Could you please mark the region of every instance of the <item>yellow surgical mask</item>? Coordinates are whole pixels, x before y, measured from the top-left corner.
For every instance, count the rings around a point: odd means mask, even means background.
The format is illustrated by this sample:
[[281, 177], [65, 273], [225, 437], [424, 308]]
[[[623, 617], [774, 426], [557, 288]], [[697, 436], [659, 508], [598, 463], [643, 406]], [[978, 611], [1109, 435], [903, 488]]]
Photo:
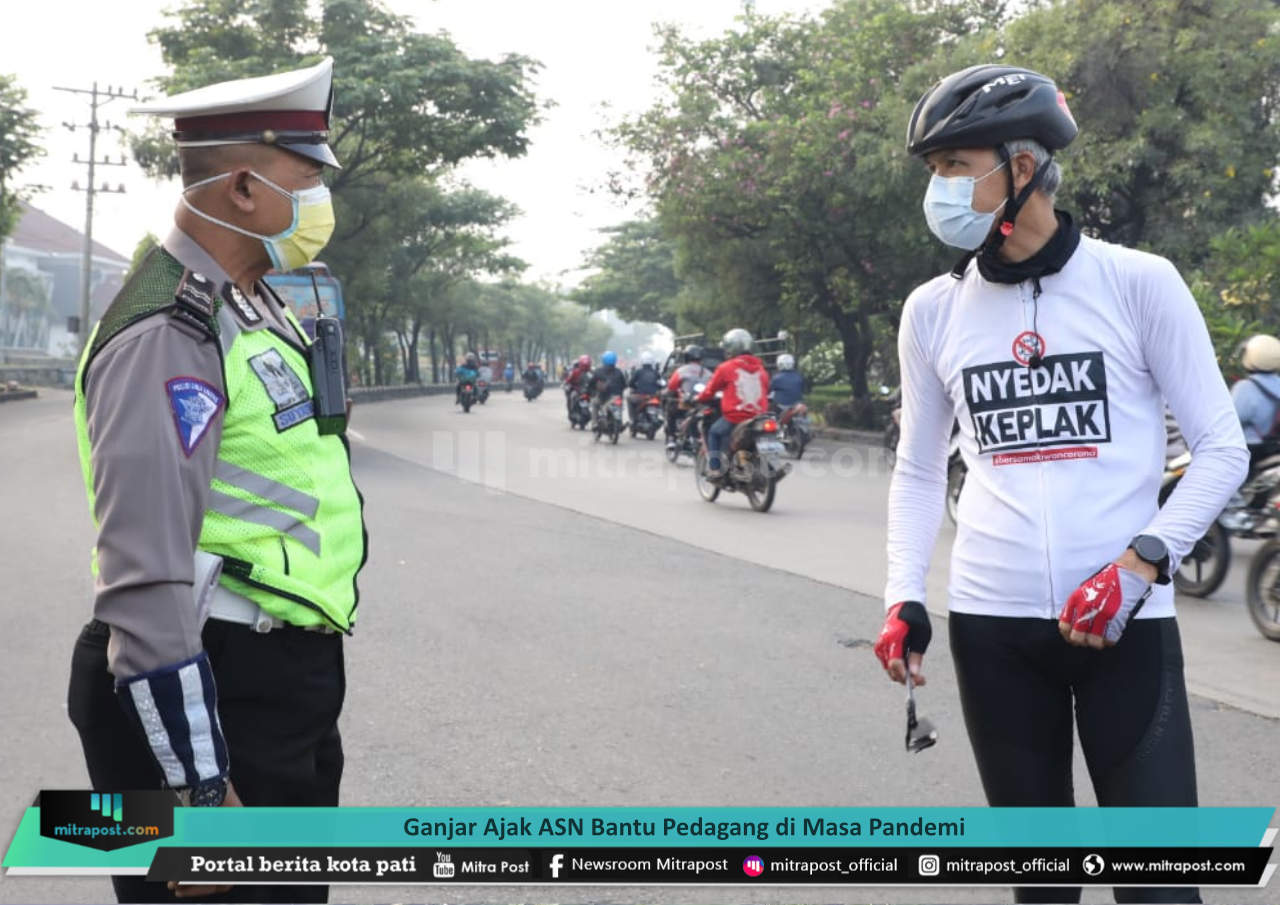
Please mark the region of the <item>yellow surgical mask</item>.
[[251, 170], [252, 176], [291, 200], [293, 215], [291, 224], [284, 230], [272, 236], [257, 234], [211, 216], [193, 206], [186, 198], [186, 193], [196, 188], [229, 177], [231, 173], [224, 173], [192, 184], [183, 191], [182, 202], [189, 210], [204, 219], [247, 236], [261, 239], [276, 271], [285, 271], [297, 269], [314, 260], [330, 239], [335, 227], [335, 218], [329, 188], [322, 185], [291, 193]]

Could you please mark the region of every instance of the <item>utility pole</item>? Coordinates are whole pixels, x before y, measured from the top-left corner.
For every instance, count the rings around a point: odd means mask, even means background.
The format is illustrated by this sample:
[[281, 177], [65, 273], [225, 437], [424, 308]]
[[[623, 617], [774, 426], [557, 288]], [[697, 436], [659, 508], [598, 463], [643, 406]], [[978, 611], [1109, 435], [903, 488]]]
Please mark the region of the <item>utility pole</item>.
[[90, 117], [88, 123], [78, 124], [67, 122], [62, 123], [70, 131], [85, 127], [89, 132], [89, 152], [87, 160], [81, 160], [78, 153], [74, 155], [73, 162], [88, 165], [87, 183], [84, 189], [80, 188], [78, 180], [72, 183], [72, 189], [86, 193], [86, 212], [81, 271], [81, 298], [79, 324], [80, 348], [82, 353], [87, 342], [90, 328], [90, 307], [93, 245], [92, 234], [94, 195], [98, 193], [126, 193], [122, 182], [114, 190], [104, 181], [100, 188], [95, 186], [95, 171], [97, 166], [127, 166], [127, 160], [121, 154], [117, 163], [105, 155], [100, 161], [96, 158], [98, 132], [104, 129], [123, 133], [124, 129], [109, 122], [100, 123], [98, 119], [99, 108], [118, 98], [137, 99], [137, 91], [126, 94], [123, 89], [110, 86], [100, 90], [95, 80], [91, 89], [70, 88], [54, 86], [56, 90], [90, 97]]

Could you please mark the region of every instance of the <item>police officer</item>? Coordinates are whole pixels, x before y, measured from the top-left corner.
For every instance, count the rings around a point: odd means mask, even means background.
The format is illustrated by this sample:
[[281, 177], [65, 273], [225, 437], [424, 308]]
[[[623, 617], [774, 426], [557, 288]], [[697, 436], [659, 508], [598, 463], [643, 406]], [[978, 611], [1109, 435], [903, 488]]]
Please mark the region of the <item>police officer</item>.
[[[331, 236], [335, 219], [322, 172], [339, 164], [327, 143], [331, 97], [332, 59], [313, 67], [263, 78], [222, 83], [168, 98], [135, 111], [173, 117], [184, 187], [173, 230], [120, 290], [88, 342], [76, 378], [75, 419], [84, 477], [96, 526], [94, 616], [76, 641], [69, 692], [69, 714], [81, 738], [92, 786], [103, 791], [169, 787], [189, 806], [337, 806], [343, 759], [338, 723], [345, 691], [342, 639], [355, 624], [358, 573], [367, 558], [361, 499], [352, 480], [342, 422], [316, 416], [319, 373], [312, 373], [308, 335], [261, 277], [270, 269], [292, 270], [312, 260]], [[216, 901], [327, 901], [325, 886], [179, 887], [182, 895], [216, 894]], [[115, 877], [120, 901], [170, 901], [175, 891], [139, 877]]]

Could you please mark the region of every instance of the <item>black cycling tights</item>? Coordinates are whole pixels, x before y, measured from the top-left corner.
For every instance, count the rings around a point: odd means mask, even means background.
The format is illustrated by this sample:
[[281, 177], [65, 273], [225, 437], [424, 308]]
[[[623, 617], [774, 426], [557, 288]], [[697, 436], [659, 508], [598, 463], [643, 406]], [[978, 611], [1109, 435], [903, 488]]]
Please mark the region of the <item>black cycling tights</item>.
[[[1116, 646], [1102, 651], [1070, 646], [1061, 639], [1056, 620], [997, 617], [952, 613], [949, 618], [950, 641], [966, 724], [989, 806], [1073, 806], [1073, 715], [1099, 806], [1197, 806], [1193, 746], [1178, 629], [1174, 617], [1132, 621]], [[1196, 888], [1116, 888], [1116, 902], [1201, 902]], [[1079, 902], [1080, 888], [1016, 887], [1015, 902]]]

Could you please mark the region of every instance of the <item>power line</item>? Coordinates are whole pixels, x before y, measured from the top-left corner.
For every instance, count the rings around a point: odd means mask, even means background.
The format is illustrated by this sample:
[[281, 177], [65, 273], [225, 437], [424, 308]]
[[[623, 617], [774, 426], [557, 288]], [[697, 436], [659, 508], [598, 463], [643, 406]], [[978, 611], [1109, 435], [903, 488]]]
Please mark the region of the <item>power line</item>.
[[78, 327], [82, 352], [89, 336], [92, 260], [92, 235], [94, 196], [100, 193], [125, 194], [124, 184], [119, 182], [114, 190], [104, 181], [100, 187], [95, 185], [96, 168], [100, 166], [127, 166], [127, 160], [122, 153], [117, 162], [104, 155], [101, 160], [97, 159], [97, 138], [100, 131], [124, 132], [123, 128], [108, 121], [100, 122], [98, 116], [99, 109], [114, 100], [121, 98], [138, 99], [137, 90], [127, 94], [123, 87], [109, 86], [101, 90], [95, 80], [91, 89], [54, 86], [55, 90], [89, 97], [90, 117], [87, 123], [64, 122], [62, 125], [72, 132], [82, 128], [89, 131], [89, 155], [83, 161], [78, 153], [73, 155], [72, 163], [88, 165], [87, 183], [82, 189], [78, 180], [72, 181], [71, 188], [86, 193], [86, 212], [81, 273], [81, 300]]

